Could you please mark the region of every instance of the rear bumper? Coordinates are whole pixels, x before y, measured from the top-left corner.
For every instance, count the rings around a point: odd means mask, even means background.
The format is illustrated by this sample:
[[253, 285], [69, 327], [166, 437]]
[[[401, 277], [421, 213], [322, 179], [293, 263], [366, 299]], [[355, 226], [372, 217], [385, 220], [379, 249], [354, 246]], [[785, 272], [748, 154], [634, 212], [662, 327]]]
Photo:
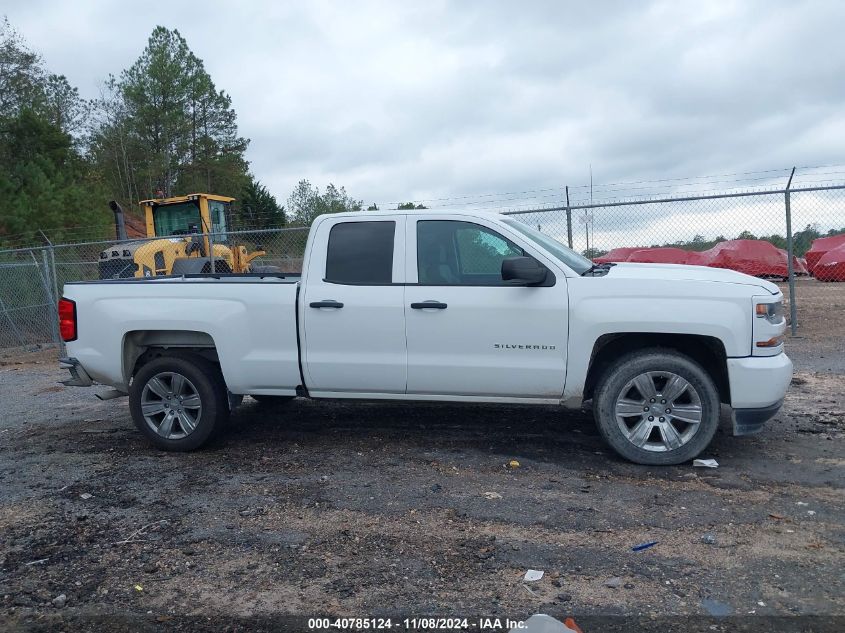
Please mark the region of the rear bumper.
[[783, 400], [792, 378], [793, 364], [786, 354], [782, 353], [775, 356], [762, 357], [729, 358], [727, 362], [730, 387], [733, 425], [735, 435], [745, 435], [759, 432], [766, 421], [772, 418], [782, 406]]
[[76, 358], [59, 358], [60, 367], [70, 370], [71, 378], [59, 382], [67, 386], [80, 386], [84, 387], [91, 386], [94, 382]]

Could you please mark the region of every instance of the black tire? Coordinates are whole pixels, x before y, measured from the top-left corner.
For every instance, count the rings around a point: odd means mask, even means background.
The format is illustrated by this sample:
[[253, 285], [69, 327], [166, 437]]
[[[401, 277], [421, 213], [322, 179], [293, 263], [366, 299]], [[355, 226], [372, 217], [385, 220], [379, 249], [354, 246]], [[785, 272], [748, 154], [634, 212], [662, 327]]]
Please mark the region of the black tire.
[[[232, 270], [227, 261], [223, 259], [217, 259], [214, 263], [214, 274], [231, 274]], [[208, 274], [212, 273], [211, 267], [211, 263], [207, 261], [206, 262], [201, 271], [204, 274]]]
[[[192, 451], [202, 446], [215, 436], [225, 425], [228, 419], [230, 410], [228, 394], [225, 383], [219, 370], [214, 364], [199, 356], [187, 354], [159, 357], [143, 365], [134, 376], [129, 391], [129, 404], [133, 420], [137, 428], [157, 447], [169, 451]], [[151, 379], [160, 374], [177, 374], [184, 377], [198, 398], [200, 406], [193, 429], [182, 437], [171, 438], [162, 436], [153, 429], [142, 412], [142, 399], [145, 387]], [[180, 424], [177, 419], [174, 424], [178, 429]], [[159, 414], [151, 417], [155, 420]]]
[[[673, 350], [655, 348], [629, 353], [616, 361], [602, 374], [594, 393], [594, 415], [598, 429], [606, 441], [619, 455], [635, 463], [647, 465], [671, 465], [683, 463], [695, 458], [709, 445], [719, 425], [720, 401], [718, 390], [710, 375], [696, 362], [687, 356]], [[670, 415], [675, 399], [668, 403], [661, 397], [663, 389], [670, 395], [669, 379], [682, 384], [670, 375], [675, 375], [687, 382], [692, 391], [686, 387], [677, 398], [678, 403], [675, 415], [682, 411], [684, 416], [701, 417], [696, 425]], [[654, 400], [643, 395], [636, 385], [629, 384], [645, 375], [655, 389]], [[629, 433], [642, 441], [641, 447], [623, 431], [623, 426]], [[649, 411], [633, 412], [635, 403], [643, 408], [649, 407]], [[617, 401], [620, 397], [625, 399], [619, 404], [621, 415], [617, 418]], [[681, 446], [671, 446], [682, 440]]]
[[295, 396], [286, 396], [264, 395], [251, 395], [251, 397], [261, 405], [268, 406], [273, 406], [285, 404], [295, 399]]

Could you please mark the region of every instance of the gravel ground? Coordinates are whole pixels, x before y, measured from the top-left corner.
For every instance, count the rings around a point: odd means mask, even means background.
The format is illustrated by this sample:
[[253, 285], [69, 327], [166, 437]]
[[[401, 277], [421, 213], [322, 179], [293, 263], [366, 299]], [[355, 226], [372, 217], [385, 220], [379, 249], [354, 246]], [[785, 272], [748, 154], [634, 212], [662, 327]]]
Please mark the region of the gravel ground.
[[[246, 398], [225, 435], [209, 448], [192, 454], [168, 454], [152, 449], [133, 428], [124, 398], [101, 403], [90, 389], [63, 388], [51, 352], [0, 361], [0, 627], [28, 630], [213, 630], [224, 617], [232, 630], [259, 630], [257, 617], [287, 614], [493, 616], [521, 619], [538, 612], [575, 616], [585, 631], [629, 630], [630, 621], [596, 619], [614, 615], [641, 616], [641, 630], [845, 630], [845, 373], [841, 363], [822, 359], [844, 343], [806, 336], [789, 344], [798, 370], [783, 410], [758, 437], [734, 438], [721, 429], [705, 456], [719, 460], [718, 469], [634, 466], [615, 457], [597, 435], [588, 412], [565, 413], [555, 407], [416, 405], [295, 401], [273, 409]], [[541, 581], [522, 582], [527, 568], [546, 572]], [[630, 548], [653, 540], [658, 544], [637, 553]], [[703, 619], [728, 613], [734, 620]], [[837, 618], [808, 622], [813, 615]]]

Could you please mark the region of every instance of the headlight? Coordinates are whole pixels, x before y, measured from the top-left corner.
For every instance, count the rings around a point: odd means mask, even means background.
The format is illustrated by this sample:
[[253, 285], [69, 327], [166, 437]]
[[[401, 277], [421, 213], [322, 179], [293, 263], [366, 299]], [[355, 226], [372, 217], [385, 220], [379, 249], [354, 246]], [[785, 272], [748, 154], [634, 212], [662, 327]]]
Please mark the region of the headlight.
[[781, 353], [783, 349], [783, 337], [786, 330], [786, 320], [784, 314], [783, 300], [761, 302], [762, 297], [755, 297], [753, 302], [754, 314], [752, 333], [753, 337], [752, 344], [752, 355], [769, 356]]
[[773, 324], [780, 323], [784, 316], [784, 308], [782, 300], [777, 302], [769, 303], [760, 303], [756, 304], [755, 314], [757, 318], [764, 318]]

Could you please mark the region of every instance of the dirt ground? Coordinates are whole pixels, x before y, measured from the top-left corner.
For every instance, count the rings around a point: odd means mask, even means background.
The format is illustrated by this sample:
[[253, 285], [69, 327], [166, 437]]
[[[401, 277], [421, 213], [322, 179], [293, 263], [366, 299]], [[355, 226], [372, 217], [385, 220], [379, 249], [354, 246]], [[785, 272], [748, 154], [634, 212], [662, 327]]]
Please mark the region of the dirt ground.
[[[28, 356], [0, 357], [0, 630], [218, 630], [222, 621], [231, 630], [309, 630], [304, 622], [273, 619], [284, 615], [417, 616], [526, 618], [532, 614], [574, 615], [586, 632], [620, 630], [742, 630], [845, 631], [845, 324], [841, 305], [826, 324], [820, 307], [818, 325], [804, 325], [787, 350], [796, 360], [796, 375], [783, 409], [760, 436], [732, 438], [725, 424], [704, 456], [719, 460], [716, 470], [683, 466], [651, 468], [625, 463], [608, 450], [595, 431], [589, 412], [565, 413], [555, 407], [372, 404], [296, 401], [273, 409], [246, 398], [224, 436], [207, 449], [191, 454], [168, 454], [152, 449], [132, 426], [125, 399], [99, 402], [91, 389], [62, 388], [52, 349]], [[538, 582], [522, 581], [528, 568], [546, 572]], [[631, 547], [653, 541], [657, 545], [636, 553]]]

